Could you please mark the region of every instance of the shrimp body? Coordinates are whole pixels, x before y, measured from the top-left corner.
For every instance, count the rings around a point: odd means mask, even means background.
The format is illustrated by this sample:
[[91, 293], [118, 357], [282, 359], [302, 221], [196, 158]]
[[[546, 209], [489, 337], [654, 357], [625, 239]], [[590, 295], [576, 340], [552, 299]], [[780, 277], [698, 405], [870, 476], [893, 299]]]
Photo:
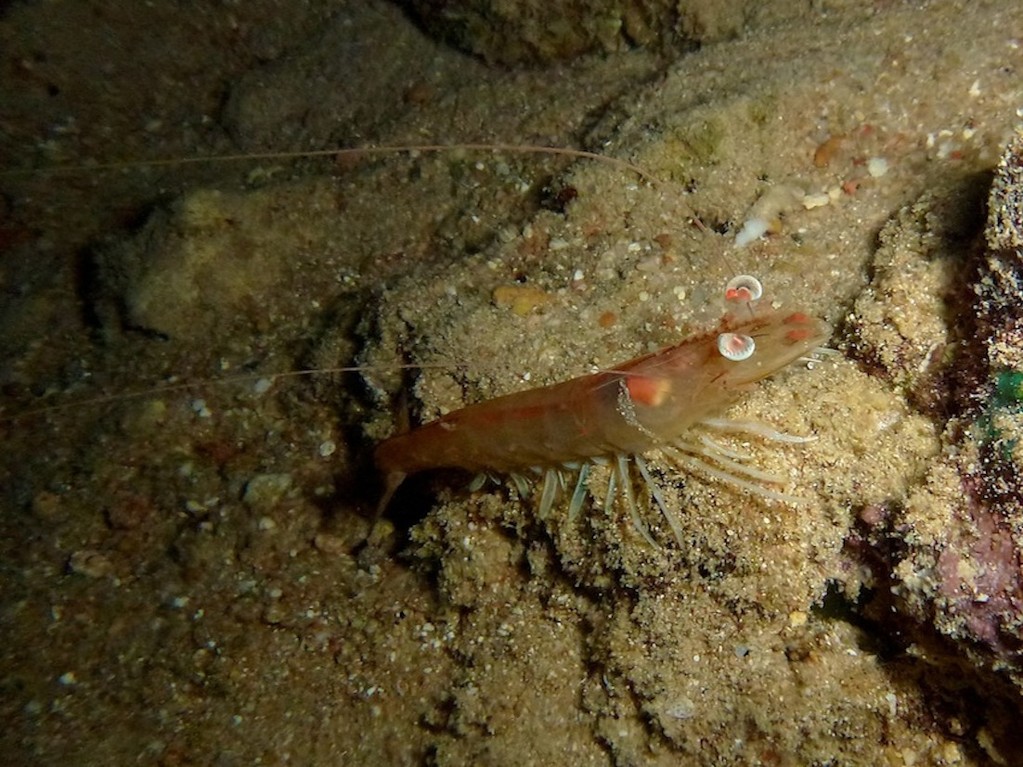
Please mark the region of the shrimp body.
[[[803, 313], [754, 308], [751, 301], [725, 314], [714, 329], [600, 372], [470, 405], [404, 434], [387, 439], [376, 448], [375, 459], [387, 482], [380, 509], [386, 506], [394, 491], [408, 475], [428, 469], [457, 467], [481, 474], [508, 473], [521, 486], [521, 477], [540, 472], [545, 478], [541, 513], [548, 511], [556, 492], [551, 483], [564, 485], [563, 470], [580, 470], [580, 478], [572, 505], [581, 503], [581, 488], [589, 463], [611, 463], [620, 467], [632, 456], [645, 480], [650, 478], [639, 456], [659, 448], [688, 461], [707, 457], [707, 448], [690, 443], [685, 436], [696, 426], [714, 420], [752, 384], [767, 377], [818, 347], [831, 333], [826, 324]], [[752, 353], [743, 358], [726, 357], [721, 343], [748, 343]], [[627, 502], [631, 502], [625, 475], [619, 478]], [[746, 469], [740, 473], [763, 480], [755, 469]]]

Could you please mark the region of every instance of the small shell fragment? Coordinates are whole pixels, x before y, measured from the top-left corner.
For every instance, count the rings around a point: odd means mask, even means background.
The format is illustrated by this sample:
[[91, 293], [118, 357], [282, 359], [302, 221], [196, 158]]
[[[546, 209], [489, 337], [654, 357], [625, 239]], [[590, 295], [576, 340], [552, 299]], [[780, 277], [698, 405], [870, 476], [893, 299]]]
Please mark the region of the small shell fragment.
[[874, 178], [878, 178], [885, 175], [888, 170], [888, 163], [886, 159], [882, 157], [871, 157], [867, 163], [867, 169], [870, 176]]
[[831, 196], [827, 193], [818, 193], [814, 194], [809, 194], [803, 197], [801, 201], [804, 209], [810, 210], [828, 205], [831, 201]]
[[109, 558], [102, 552], [90, 549], [84, 549], [73, 552], [68, 562], [69, 569], [73, 572], [91, 578], [99, 578], [111, 574], [113, 570], [113, 565]]
[[742, 228], [736, 236], [735, 241], [736, 247], [742, 248], [758, 239], [768, 232], [770, 224], [766, 219], [760, 218], [752, 218], [746, 220]]

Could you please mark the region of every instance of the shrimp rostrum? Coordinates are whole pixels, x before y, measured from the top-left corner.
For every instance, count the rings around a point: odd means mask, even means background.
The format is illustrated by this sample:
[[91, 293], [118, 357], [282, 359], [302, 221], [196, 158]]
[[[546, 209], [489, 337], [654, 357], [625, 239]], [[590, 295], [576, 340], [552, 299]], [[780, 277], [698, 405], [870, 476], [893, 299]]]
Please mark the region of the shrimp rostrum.
[[782, 480], [749, 464], [745, 455], [714, 440], [707, 431], [747, 432], [772, 441], [801, 442], [813, 439], [785, 434], [758, 423], [731, 421], [720, 417], [725, 409], [755, 384], [811, 352], [828, 338], [831, 329], [822, 321], [801, 312], [772, 310], [761, 298], [761, 285], [754, 277], [744, 276], [731, 280], [725, 294], [729, 308], [715, 328], [609, 369], [559, 383], [503, 396], [459, 409], [409, 432], [393, 436], [378, 445], [374, 457], [386, 483], [378, 511], [383, 511], [402, 482], [411, 474], [437, 468], [460, 468], [477, 474], [478, 484], [493, 474], [509, 474], [521, 496], [529, 494], [530, 479], [539, 477], [539, 515], [544, 518], [575, 479], [567, 513], [571, 519], [579, 512], [587, 496], [590, 470], [596, 464], [610, 467], [605, 507], [610, 508], [620, 496], [639, 534], [653, 545], [654, 539], [638, 510], [634, 485], [645, 487], [679, 540], [682, 532], [677, 513], [667, 505], [643, 457], [658, 452], [679, 470], [701, 472], [761, 496], [785, 501], [793, 498], [768, 486]]

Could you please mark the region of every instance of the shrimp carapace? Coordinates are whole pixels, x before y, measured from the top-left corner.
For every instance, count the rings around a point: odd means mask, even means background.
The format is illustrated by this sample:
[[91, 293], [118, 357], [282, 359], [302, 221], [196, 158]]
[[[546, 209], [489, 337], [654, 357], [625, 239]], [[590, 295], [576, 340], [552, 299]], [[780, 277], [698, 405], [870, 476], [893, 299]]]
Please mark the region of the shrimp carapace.
[[803, 441], [756, 424], [736, 424], [718, 418], [748, 387], [812, 352], [828, 338], [831, 329], [824, 322], [801, 312], [775, 310], [757, 302], [746, 285], [737, 293], [725, 293], [732, 306], [713, 329], [607, 370], [548, 386], [518, 392], [462, 408], [411, 431], [385, 440], [376, 449], [375, 460], [385, 479], [385, 491], [378, 510], [382, 511], [407, 475], [434, 468], [461, 468], [480, 475], [509, 474], [521, 492], [527, 486], [526, 477], [539, 475], [544, 478], [539, 513], [546, 516], [570, 472], [579, 473], [569, 512], [576, 513], [586, 494], [585, 482], [591, 464], [610, 464], [613, 470], [606, 504], [612, 502], [618, 487], [639, 529], [648, 540], [653, 540], [638, 517], [631, 491], [630, 461], [634, 464], [672, 527], [678, 531], [656, 488], [641, 456], [659, 450], [673, 463], [687, 470], [696, 468], [768, 497], [789, 498], [755, 483], [781, 481], [745, 463], [730, 450], [694, 433], [695, 427], [751, 431], [770, 439]]

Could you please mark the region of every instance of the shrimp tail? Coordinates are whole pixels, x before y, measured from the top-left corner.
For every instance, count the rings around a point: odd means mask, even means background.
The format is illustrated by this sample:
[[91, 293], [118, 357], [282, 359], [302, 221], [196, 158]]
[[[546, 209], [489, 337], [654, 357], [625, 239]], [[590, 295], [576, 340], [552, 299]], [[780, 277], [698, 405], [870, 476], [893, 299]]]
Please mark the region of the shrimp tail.
[[406, 472], [396, 470], [388, 471], [385, 477], [384, 489], [377, 506], [375, 516], [375, 520], [381, 519], [397, 490], [408, 476]]
[[[374, 520], [379, 521], [384, 515], [397, 490], [410, 473], [389, 465], [386, 458], [382, 459], [379, 445], [374, 456], [378, 471], [384, 480], [384, 488], [377, 505]], [[403, 388], [399, 393], [397, 402], [394, 409], [394, 416], [396, 424], [395, 436], [407, 434], [412, 431], [410, 409], [408, 400], [407, 389]]]

